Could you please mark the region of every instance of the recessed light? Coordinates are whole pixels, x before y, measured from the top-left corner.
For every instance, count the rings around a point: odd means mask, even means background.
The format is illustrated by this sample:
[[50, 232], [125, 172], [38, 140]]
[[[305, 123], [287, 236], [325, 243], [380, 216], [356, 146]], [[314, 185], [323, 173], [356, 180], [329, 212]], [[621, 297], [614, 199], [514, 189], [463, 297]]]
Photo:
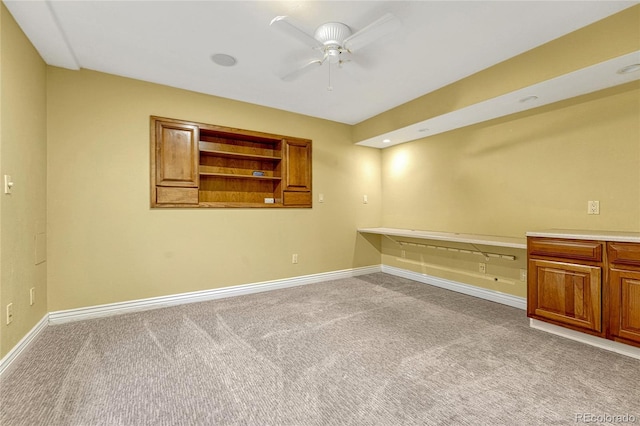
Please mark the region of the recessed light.
[[626, 74], [638, 71], [640, 70], [640, 64], [632, 64], [622, 68], [617, 71], [618, 74]]
[[237, 62], [236, 58], [226, 54], [219, 53], [211, 55], [211, 58], [213, 62], [221, 66], [230, 67], [230, 66], [234, 66]]
[[383, 139], [383, 140], [382, 142], [386, 144], [389, 143], [391, 143], [391, 140], [389, 139]]
[[532, 96], [527, 96], [520, 99], [519, 102], [522, 103], [533, 101], [538, 99], [538, 97], [534, 95], [530, 95]]

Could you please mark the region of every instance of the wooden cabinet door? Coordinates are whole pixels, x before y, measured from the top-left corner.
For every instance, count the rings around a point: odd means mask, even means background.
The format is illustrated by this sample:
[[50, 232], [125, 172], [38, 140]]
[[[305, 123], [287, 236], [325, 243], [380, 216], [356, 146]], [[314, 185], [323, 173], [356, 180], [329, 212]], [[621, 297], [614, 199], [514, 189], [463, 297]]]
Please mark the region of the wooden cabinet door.
[[609, 281], [610, 309], [610, 332], [612, 338], [620, 338], [640, 344], [640, 271], [624, 270], [613, 268], [610, 271]]
[[311, 191], [311, 181], [312, 177], [311, 172], [311, 142], [307, 140], [301, 140], [289, 139], [284, 141], [284, 152], [286, 168], [284, 189], [288, 191]]
[[571, 326], [602, 333], [601, 274], [601, 267], [534, 259], [529, 259], [528, 315], [550, 320]]
[[199, 181], [198, 167], [199, 157], [199, 127], [184, 123], [156, 121], [155, 130], [155, 177], [157, 186], [172, 187], [198, 187]]

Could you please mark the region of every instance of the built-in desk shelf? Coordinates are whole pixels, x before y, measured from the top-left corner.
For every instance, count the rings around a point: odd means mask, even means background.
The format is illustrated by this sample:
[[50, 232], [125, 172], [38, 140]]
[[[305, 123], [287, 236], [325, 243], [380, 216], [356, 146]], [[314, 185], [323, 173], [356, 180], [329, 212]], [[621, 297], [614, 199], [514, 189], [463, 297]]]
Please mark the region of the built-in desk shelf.
[[[509, 260], [516, 260], [516, 256], [512, 254], [492, 253], [477, 247], [477, 245], [509, 248], [526, 249], [527, 247], [525, 238], [520, 238], [472, 234], [452, 233], [429, 231], [392, 228], [359, 228], [358, 232], [366, 234], [377, 234], [385, 236], [400, 245], [417, 246], [429, 248], [444, 249], [450, 251], [475, 254], [484, 256], [487, 259], [491, 257]], [[396, 238], [407, 238], [436, 241], [462, 243], [471, 245], [475, 250], [473, 251], [461, 249], [453, 247], [444, 247], [432, 244], [424, 244], [399, 240]]]
[[400, 237], [440, 241], [464, 243], [475, 245], [479, 245], [525, 249], [527, 248], [526, 239], [522, 238], [473, 234], [452, 233], [417, 230], [378, 227], [380, 228], [361, 228], [357, 231], [361, 233], [376, 234], [392, 237]]

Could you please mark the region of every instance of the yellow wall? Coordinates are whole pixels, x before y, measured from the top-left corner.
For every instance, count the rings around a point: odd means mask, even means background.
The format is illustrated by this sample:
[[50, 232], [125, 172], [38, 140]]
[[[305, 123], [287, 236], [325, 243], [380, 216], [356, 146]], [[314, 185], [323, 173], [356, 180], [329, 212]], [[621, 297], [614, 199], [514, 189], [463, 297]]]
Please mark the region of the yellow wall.
[[[640, 83], [636, 82], [386, 149], [382, 155], [383, 225], [389, 227], [521, 237], [528, 231], [550, 228], [571, 228], [598, 230], [640, 231]], [[354, 135], [357, 140], [447, 112], [640, 49], [640, 8], [640, 4], [586, 27], [354, 126]], [[517, 256], [513, 261], [434, 249], [400, 245], [382, 239], [382, 263], [388, 265], [522, 297], [526, 297], [526, 284], [520, 273], [527, 268], [525, 250], [509, 250], [486, 247], [480, 249]], [[588, 200], [600, 200], [600, 215], [587, 215]], [[486, 273], [479, 273], [480, 262], [486, 263]]]
[[[0, 303], [2, 309], [0, 316], [0, 357], [5, 355], [47, 312], [46, 262], [35, 264], [36, 234], [40, 242], [39, 249], [45, 252], [46, 209], [46, 65], [19, 28], [2, 3], [0, 10], [0, 169], [2, 175], [10, 174], [15, 182], [14, 192], [8, 196], [0, 192]], [[9, 302], [13, 304], [14, 322], [6, 326], [6, 306]], [[36, 303], [30, 307], [29, 290], [34, 286], [36, 290]]]
[[[358, 226], [376, 226], [381, 222], [380, 152], [375, 149], [353, 146], [349, 126], [244, 103], [90, 71], [72, 71], [51, 67], [48, 71], [48, 131], [49, 305], [51, 311], [270, 280], [379, 264], [380, 252], [355, 233]], [[149, 115], [155, 115], [313, 139], [313, 209], [149, 209]], [[292, 253], [299, 254], [299, 264], [291, 264]], [[318, 193], [324, 193], [325, 203], [317, 203]], [[362, 204], [362, 194], [369, 195], [369, 204]]]
[[[572, 228], [598, 230], [640, 231], [640, 83], [636, 82], [385, 149], [382, 156], [383, 226], [414, 229], [522, 237], [529, 231], [550, 228]], [[354, 126], [354, 140], [359, 140], [453, 110], [640, 49], [640, 5], [637, 5], [460, 81]], [[486, 259], [480, 256], [409, 246], [402, 247], [384, 238], [381, 242], [383, 264], [524, 297], [527, 284], [520, 279], [520, 271], [526, 269], [526, 251], [482, 247], [486, 251], [494, 251], [517, 256], [517, 261]], [[601, 215], [587, 215], [588, 200], [600, 200]], [[486, 275], [479, 272], [479, 262], [486, 263]]]
[[[636, 82], [533, 110], [383, 150], [382, 164], [383, 208], [383, 225], [391, 227], [522, 237], [529, 231], [551, 228], [572, 228], [598, 230], [640, 231], [640, 84]], [[512, 262], [491, 260], [487, 262], [488, 277], [478, 273], [478, 262], [484, 262], [482, 257], [447, 253], [424, 249], [411, 249], [404, 260], [400, 255], [400, 247], [384, 240], [383, 263], [521, 296], [525, 295], [525, 283], [519, 280], [519, 269], [526, 269], [525, 252], [517, 253], [520, 261]], [[600, 215], [587, 215], [588, 200], [600, 200]], [[493, 274], [510, 282], [500, 285], [493, 280]]]

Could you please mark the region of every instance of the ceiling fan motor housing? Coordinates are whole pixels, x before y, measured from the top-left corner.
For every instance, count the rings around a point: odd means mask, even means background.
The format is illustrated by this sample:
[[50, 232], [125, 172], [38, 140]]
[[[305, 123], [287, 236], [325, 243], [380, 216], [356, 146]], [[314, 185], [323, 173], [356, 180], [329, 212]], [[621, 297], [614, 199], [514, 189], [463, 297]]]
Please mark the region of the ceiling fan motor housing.
[[317, 28], [313, 37], [324, 45], [324, 51], [330, 63], [337, 63], [341, 60], [339, 57], [343, 49], [344, 40], [352, 34], [351, 29], [345, 24], [337, 22], [330, 22], [322, 25]]

